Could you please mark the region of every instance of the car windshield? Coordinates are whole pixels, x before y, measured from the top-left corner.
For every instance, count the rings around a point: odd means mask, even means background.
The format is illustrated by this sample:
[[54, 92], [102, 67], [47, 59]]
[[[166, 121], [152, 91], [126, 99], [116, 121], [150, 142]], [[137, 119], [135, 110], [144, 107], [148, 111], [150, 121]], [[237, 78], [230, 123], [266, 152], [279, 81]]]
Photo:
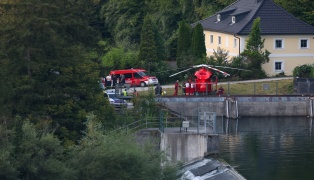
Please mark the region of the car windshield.
[[142, 77], [147, 76], [148, 76], [145, 72], [141, 71], [137, 73]]
[[116, 94], [108, 94], [109, 98], [117, 98]]

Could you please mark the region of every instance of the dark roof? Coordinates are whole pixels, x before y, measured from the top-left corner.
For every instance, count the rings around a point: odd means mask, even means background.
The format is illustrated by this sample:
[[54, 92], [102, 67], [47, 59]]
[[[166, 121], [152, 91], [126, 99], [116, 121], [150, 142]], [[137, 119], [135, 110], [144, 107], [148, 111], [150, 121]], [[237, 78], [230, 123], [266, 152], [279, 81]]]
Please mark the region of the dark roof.
[[[204, 30], [208, 30], [217, 32], [221, 32], [230, 34], [247, 35], [251, 32], [251, 28], [254, 20], [258, 17], [262, 18], [260, 24], [261, 33], [264, 35], [288, 34], [292, 35], [297, 34], [314, 34], [314, 27], [298, 19], [273, 2], [273, 0], [238, 0], [221, 11], [218, 12], [214, 15], [193, 24], [191, 25], [194, 26], [198, 23], [202, 25]], [[232, 24], [231, 21], [231, 16], [236, 16], [236, 23]], [[221, 21], [217, 22], [216, 14], [221, 14]], [[227, 15], [222, 15], [224, 13]]]

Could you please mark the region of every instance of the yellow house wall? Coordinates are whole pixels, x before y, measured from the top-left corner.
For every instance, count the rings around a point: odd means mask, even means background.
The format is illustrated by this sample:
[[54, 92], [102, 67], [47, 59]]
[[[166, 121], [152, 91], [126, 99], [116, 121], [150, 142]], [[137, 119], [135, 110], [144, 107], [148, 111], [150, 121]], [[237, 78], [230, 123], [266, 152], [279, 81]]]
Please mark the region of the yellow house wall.
[[[297, 66], [305, 64], [314, 64], [314, 35], [293, 35], [287, 36], [277, 35], [275, 36], [262, 36], [263, 39], [265, 39], [264, 48], [271, 52], [270, 59], [269, 63], [263, 64], [262, 66], [265, 71], [269, 76], [274, 76], [282, 71], [275, 71], [275, 62], [282, 62], [282, 68], [286, 76], [287, 75], [292, 75], [293, 69]], [[208, 31], [204, 31], [205, 37], [205, 43], [208, 57], [212, 55], [215, 49], [216, 51], [219, 47], [229, 52], [229, 59], [239, 55], [239, 52], [243, 52], [246, 43], [245, 42], [248, 37], [246, 36], [239, 36], [237, 39], [234, 35]], [[275, 49], [275, 42], [276, 38], [282, 40], [283, 44], [283, 48], [279, 49]], [[300, 39], [308, 39], [308, 48], [300, 48]], [[219, 35], [221, 38], [221, 44], [218, 44], [218, 39]], [[213, 41], [211, 44], [211, 34], [213, 37]], [[236, 38], [236, 47], [234, 41]]]
[[[215, 49], [215, 52], [218, 48], [219, 47], [224, 50], [229, 51], [229, 57], [236, 56], [238, 56], [239, 52], [239, 39], [235, 38], [233, 35], [221, 33], [208, 31], [204, 31], [205, 37], [205, 43], [207, 54], [208, 57], [212, 55], [213, 55]], [[221, 38], [221, 44], [218, 44], [218, 39], [219, 35]], [[213, 36], [213, 41], [211, 44], [211, 39], [210, 41], [211, 35]], [[236, 45], [235, 47], [234, 40], [235, 39], [236, 39]]]
[[[261, 38], [265, 38], [264, 48], [271, 52], [270, 57], [270, 61], [262, 66], [266, 73], [271, 76], [275, 75], [279, 73], [279, 71], [276, 72], [274, 68], [276, 61], [283, 61], [283, 70], [286, 75], [292, 75], [293, 69], [297, 66], [305, 64], [314, 64], [314, 35], [298, 35], [282, 36], [276, 35], [278, 36], [264, 36]], [[275, 39], [281, 39], [283, 43], [283, 49], [275, 49]], [[300, 48], [300, 43], [301, 39], [308, 39], [308, 48]]]

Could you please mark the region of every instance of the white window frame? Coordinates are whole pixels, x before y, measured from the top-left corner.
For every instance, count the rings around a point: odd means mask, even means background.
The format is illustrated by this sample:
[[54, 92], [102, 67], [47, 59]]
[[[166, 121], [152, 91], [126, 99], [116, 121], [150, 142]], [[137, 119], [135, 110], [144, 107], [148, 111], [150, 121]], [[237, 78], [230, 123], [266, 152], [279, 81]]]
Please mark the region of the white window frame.
[[[284, 72], [284, 61], [282, 60], [275, 60], [274, 63], [274, 71], [275, 73], [279, 73]], [[281, 69], [279, 70], [276, 69], [276, 63], [281, 63]]]
[[213, 44], [214, 42], [214, 36], [212, 35], [210, 35], [210, 44]]
[[222, 40], [221, 36], [218, 36], [218, 45], [220, 46], [222, 42]]
[[236, 21], [236, 17], [234, 16], [232, 16], [232, 23], [233, 25]]
[[226, 39], [225, 37], [226, 41], [226, 47], [229, 47], [229, 39], [226, 35]]
[[217, 14], [217, 22], [220, 22], [221, 20], [221, 15], [219, 14]]
[[233, 47], [236, 48], [237, 48], [237, 38], [234, 38], [233, 43]]
[[[309, 49], [310, 48], [310, 44], [308, 43], [310, 43], [309, 38], [300, 38], [299, 41], [299, 48], [302, 49]], [[306, 40], [307, 44], [307, 46], [305, 47], [301, 47], [302, 42], [301, 44], [301, 42], [304, 40]]]
[[[284, 39], [282, 38], [278, 38], [274, 39], [274, 49], [278, 50], [283, 49], [284, 49]], [[276, 44], [277, 46], [276, 41], [281, 41], [281, 47], [277, 47]]]

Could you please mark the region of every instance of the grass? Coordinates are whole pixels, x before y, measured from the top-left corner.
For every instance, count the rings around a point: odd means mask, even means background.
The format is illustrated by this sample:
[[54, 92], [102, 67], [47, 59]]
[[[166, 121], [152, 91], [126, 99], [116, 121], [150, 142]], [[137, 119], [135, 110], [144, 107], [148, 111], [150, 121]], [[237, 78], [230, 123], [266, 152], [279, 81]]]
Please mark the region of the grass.
[[[235, 83], [237, 84], [227, 83], [229, 84], [223, 83], [218, 83], [218, 89], [221, 85], [224, 89], [224, 94], [233, 95], [280, 95], [293, 94], [293, 79], [289, 79], [287, 80], [269, 81], [261, 82]], [[174, 93], [174, 88], [165, 88], [167, 89], [163, 89], [163, 91], [166, 91], [166, 96], [172, 96]], [[182, 90], [179, 90], [178, 94], [180, 95], [182, 94]], [[214, 89], [216, 88], [215, 86]]]

